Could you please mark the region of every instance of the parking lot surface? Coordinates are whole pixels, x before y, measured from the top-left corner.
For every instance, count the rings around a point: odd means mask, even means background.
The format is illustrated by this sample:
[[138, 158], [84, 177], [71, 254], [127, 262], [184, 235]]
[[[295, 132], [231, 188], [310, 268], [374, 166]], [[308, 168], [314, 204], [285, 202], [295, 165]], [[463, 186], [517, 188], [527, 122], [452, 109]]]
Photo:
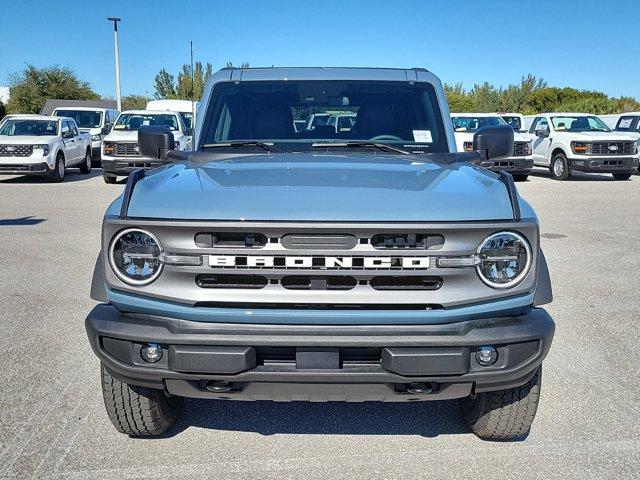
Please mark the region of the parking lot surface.
[[362, 404], [256, 403], [186, 400], [184, 417], [165, 437], [150, 440], [132, 439], [114, 431], [103, 408], [99, 379], [99, 364], [86, 339], [83, 319], [94, 303], [89, 297], [90, 280], [99, 245], [101, 218], [106, 207], [122, 190], [124, 185], [105, 185], [98, 169], [88, 177], [72, 171], [62, 184], [18, 177], [0, 177], [0, 478], [233, 478], [637, 478], [640, 470], [640, 341], [640, 176], [625, 182], [613, 182], [610, 176], [578, 176], [571, 182], [555, 182], [542, 170], [517, 187], [539, 213], [543, 246], [552, 276], [556, 301], [547, 308], [557, 322], [556, 338], [544, 366], [541, 404], [532, 431], [524, 441], [507, 443], [481, 441], [467, 431], [454, 401], [405, 404]]

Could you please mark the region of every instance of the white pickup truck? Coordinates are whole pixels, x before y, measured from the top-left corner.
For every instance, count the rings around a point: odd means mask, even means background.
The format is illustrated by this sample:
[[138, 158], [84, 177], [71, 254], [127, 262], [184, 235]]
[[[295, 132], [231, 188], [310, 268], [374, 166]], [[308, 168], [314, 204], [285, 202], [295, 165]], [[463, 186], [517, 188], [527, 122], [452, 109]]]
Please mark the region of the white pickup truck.
[[612, 174], [615, 180], [627, 180], [638, 167], [638, 150], [640, 135], [636, 133], [613, 131], [597, 116], [583, 113], [543, 113], [535, 116], [530, 124], [529, 135], [533, 143], [533, 157], [535, 165], [549, 168], [552, 178], [563, 181], [570, 177], [572, 171]]
[[[519, 133], [514, 130], [514, 150], [511, 156], [504, 158], [478, 161], [477, 165], [496, 171], [501, 170], [509, 172], [516, 181], [526, 181], [533, 167], [532, 147], [530, 138], [524, 134]], [[473, 150], [473, 137], [477, 129], [488, 126], [508, 125], [498, 114], [490, 113], [451, 113], [457, 150], [461, 152]]]
[[515, 132], [526, 133], [527, 131], [525, 124], [525, 120], [524, 115], [519, 113], [500, 112], [495, 114], [504, 120], [507, 124], [513, 128]]
[[48, 176], [52, 181], [59, 182], [63, 181], [67, 167], [79, 167], [81, 172], [86, 174], [91, 171], [91, 142], [90, 135], [79, 131], [76, 123], [72, 118], [26, 114], [24, 115], [14, 115], [3, 121], [0, 130], [0, 174], [21, 175], [33, 175]]
[[140, 168], [151, 169], [167, 163], [154, 158], [144, 157], [140, 155], [138, 144], [138, 129], [143, 126], [155, 125], [168, 127], [173, 132], [174, 150], [191, 150], [191, 142], [192, 130], [186, 127], [181, 115], [177, 112], [169, 111], [129, 110], [120, 114], [110, 132], [103, 140], [102, 151], [102, 160], [103, 178], [106, 183], [115, 183], [118, 175], [127, 176], [134, 170]]

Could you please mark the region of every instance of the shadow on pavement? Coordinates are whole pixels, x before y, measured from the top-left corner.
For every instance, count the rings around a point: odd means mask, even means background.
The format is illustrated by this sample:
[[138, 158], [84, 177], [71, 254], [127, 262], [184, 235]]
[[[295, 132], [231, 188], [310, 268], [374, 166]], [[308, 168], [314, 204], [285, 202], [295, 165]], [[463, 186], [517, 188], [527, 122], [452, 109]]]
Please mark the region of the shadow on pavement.
[[[574, 171], [566, 182], [571, 182], [575, 181], [584, 182], [605, 182], [614, 181], [618, 182], [631, 181], [636, 177], [633, 174], [630, 180], [615, 180], [611, 174], [585, 173]], [[542, 178], [546, 178], [554, 181], [549, 171], [545, 169], [537, 168], [532, 171], [531, 175]]]
[[29, 226], [36, 225], [45, 221], [47, 219], [32, 217], [34, 216], [26, 216], [28, 217], [23, 217], [11, 219], [0, 219], [0, 226]]
[[356, 403], [344, 403], [338, 402], [320, 403], [298, 402], [283, 403], [260, 401], [256, 402], [186, 399], [181, 419], [164, 436], [165, 438], [174, 436], [190, 427], [232, 431], [255, 432], [266, 436], [280, 434], [357, 435], [417, 435], [427, 437], [435, 437], [442, 434], [471, 434], [459, 411], [457, 401], [437, 401], [406, 403], [384, 403], [378, 402]]
[[[67, 170], [64, 178], [63, 183], [70, 183], [89, 180], [90, 179], [102, 175], [102, 169], [92, 169], [89, 174], [80, 174], [78, 169], [71, 168]], [[24, 175], [22, 176], [17, 176], [4, 179], [0, 179], [0, 183], [11, 184], [41, 184], [52, 183], [47, 177], [39, 176]]]

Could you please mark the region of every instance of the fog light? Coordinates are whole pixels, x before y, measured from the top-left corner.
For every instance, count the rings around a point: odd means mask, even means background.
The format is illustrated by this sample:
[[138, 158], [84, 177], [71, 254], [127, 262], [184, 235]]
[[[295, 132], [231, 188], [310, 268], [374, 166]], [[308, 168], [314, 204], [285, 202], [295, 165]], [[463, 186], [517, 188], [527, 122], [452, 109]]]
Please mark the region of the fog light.
[[483, 346], [476, 352], [475, 357], [477, 362], [482, 366], [491, 366], [495, 364], [498, 358], [498, 352], [494, 347], [490, 346]]
[[161, 359], [163, 354], [161, 346], [157, 344], [152, 343], [148, 343], [143, 346], [141, 350], [141, 356], [143, 360], [149, 363], [156, 363]]

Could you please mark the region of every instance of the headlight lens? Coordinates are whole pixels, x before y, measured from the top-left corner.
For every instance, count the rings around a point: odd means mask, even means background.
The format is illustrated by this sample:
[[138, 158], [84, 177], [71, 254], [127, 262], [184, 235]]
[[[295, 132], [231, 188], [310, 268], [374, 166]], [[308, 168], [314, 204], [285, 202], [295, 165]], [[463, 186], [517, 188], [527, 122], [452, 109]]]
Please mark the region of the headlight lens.
[[50, 152], [50, 146], [47, 144], [40, 144], [36, 145], [33, 145], [33, 149], [36, 150], [42, 150], [44, 156], [48, 155]]
[[161, 272], [163, 264], [160, 257], [162, 250], [161, 245], [155, 236], [148, 232], [140, 229], [127, 229], [118, 233], [111, 242], [109, 254], [110, 265], [116, 275], [124, 282], [133, 285], [145, 285], [154, 281]]
[[477, 268], [478, 274], [483, 282], [493, 288], [510, 288], [522, 281], [529, 271], [532, 262], [530, 245], [524, 237], [514, 232], [498, 232], [486, 238], [479, 246], [477, 252], [480, 262]]
[[92, 135], [91, 138], [92, 141], [101, 141], [103, 137], [101, 134], [94, 134], [96, 135]]
[[571, 147], [572, 149], [574, 154], [587, 154], [591, 153], [591, 144], [584, 143], [580, 142], [571, 142]]
[[111, 155], [115, 153], [115, 144], [110, 142], [103, 142], [103, 153], [109, 155]]

